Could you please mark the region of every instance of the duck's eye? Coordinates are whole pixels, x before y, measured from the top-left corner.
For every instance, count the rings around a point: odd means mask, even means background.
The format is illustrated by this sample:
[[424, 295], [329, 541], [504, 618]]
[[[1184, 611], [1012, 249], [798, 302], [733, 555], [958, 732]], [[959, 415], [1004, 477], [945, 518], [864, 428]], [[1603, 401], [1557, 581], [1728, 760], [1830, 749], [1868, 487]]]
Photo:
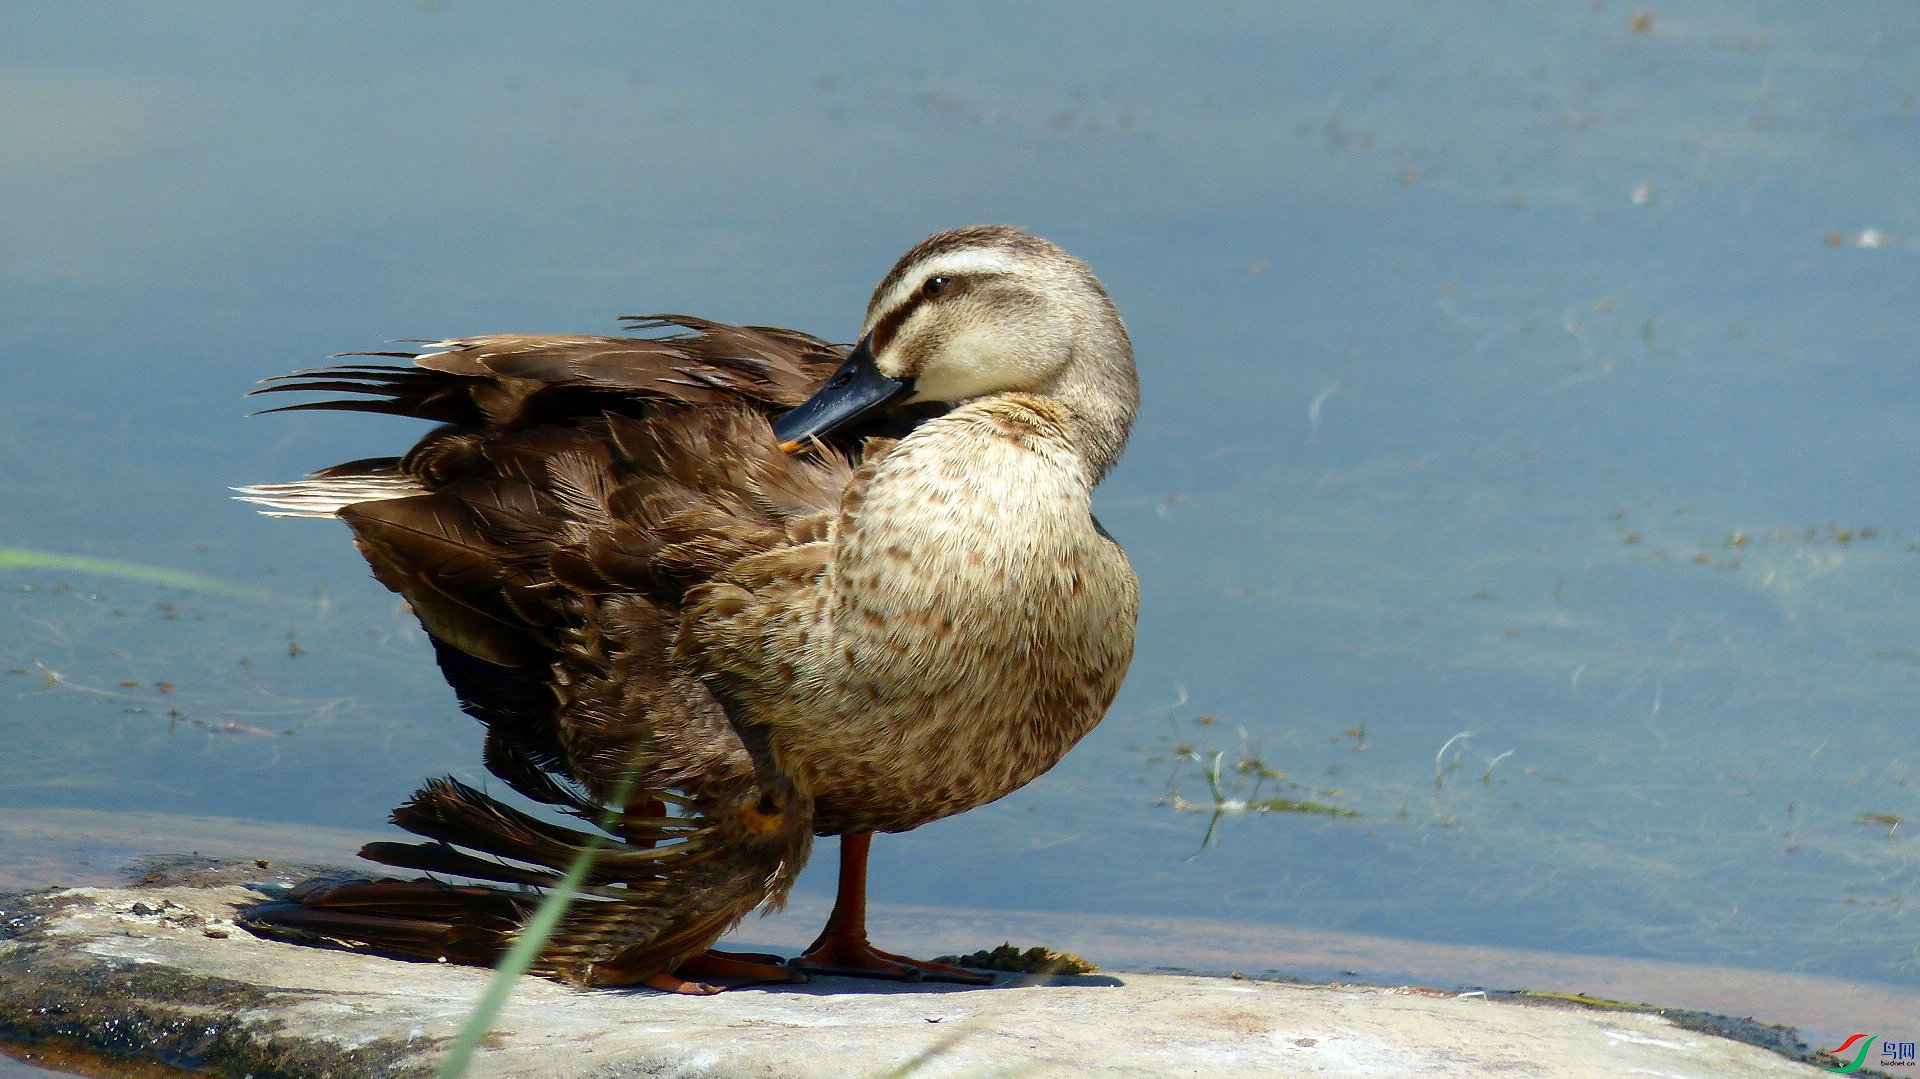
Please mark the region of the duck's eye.
[[922, 291], [925, 296], [931, 297], [937, 295], [952, 282], [952, 278], [948, 276], [935, 276], [926, 280], [922, 287]]

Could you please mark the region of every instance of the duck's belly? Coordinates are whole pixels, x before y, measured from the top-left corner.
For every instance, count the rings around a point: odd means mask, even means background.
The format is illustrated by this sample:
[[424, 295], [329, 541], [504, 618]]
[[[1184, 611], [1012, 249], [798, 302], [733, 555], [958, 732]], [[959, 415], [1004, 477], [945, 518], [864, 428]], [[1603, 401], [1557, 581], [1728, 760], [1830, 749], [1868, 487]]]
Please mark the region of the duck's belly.
[[1102, 671], [1081, 672], [1078, 677], [1028, 681], [1035, 693], [1010, 687], [998, 701], [964, 702], [945, 711], [913, 695], [857, 717], [845, 717], [849, 737], [830, 740], [801, 768], [815, 797], [816, 831], [824, 835], [855, 831], [902, 831], [997, 800], [1050, 769], [1103, 717], [1126, 670], [1123, 656]]
[[840, 626], [840, 678], [822, 692], [811, 724], [819, 736], [798, 766], [815, 796], [817, 832], [901, 831], [998, 799], [1048, 770], [1100, 720], [1116, 695], [1131, 658], [1137, 607], [1136, 580], [1117, 546], [1089, 531], [1090, 543], [1051, 545], [1047, 558], [1022, 566], [1019, 587], [990, 587], [954, 579], [935, 601], [874, 611], [871, 604], [849, 604], [843, 612], [854, 624]]

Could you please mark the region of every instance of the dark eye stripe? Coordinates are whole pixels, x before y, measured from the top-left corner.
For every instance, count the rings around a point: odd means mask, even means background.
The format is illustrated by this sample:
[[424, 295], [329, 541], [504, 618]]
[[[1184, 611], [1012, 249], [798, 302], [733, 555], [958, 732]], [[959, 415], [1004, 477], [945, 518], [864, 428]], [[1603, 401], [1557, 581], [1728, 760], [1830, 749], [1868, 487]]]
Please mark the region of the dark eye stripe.
[[[881, 318], [874, 326], [870, 347], [875, 354], [880, 354], [905, 322], [920, 306], [937, 298], [947, 300], [965, 291], [972, 284], [972, 279], [966, 276], [938, 275], [924, 283], [904, 301]], [[933, 281], [944, 281], [938, 288], [930, 287]]]

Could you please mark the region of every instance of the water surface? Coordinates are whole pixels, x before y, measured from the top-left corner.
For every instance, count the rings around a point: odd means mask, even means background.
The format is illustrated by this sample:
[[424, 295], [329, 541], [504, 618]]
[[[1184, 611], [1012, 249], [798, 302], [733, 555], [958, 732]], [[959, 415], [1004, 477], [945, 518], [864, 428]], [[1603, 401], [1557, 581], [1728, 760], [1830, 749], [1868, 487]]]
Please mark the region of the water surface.
[[[510, 331], [612, 332], [617, 314], [673, 310], [851, 336], [873, 282], [920, 235], [971, 221], [1011, 221], [1053, 238], [1094, 264], [1130, 321], [1147, 400], [1131, 449], [1096, 505], [1141, 572], [1145, 603], [1134, 671], [1109, 720], [1053, 773], [1000, 803], [876, 845], [874, 895], [891, 903], [1208, 919], [1592, 956], [1674, 960], [1920, 988], [1915, 692], [1920, 684], [1916, 269], [1920, 269], [1920, 27], [1884, 6], [1700, 3], [1667, 6], [1381, 3], [1308, 11], [1231, 4], [1120, 16], [987, 4], [914, 13], [874, 4], [815, 21], [779, 5], [544, 13], [494, 4], [344, 5], [320, 11], [202, 5], [70, 6], [0, 17], [0, 546], [108, 557], [209, 575], [272, 592], [258, 601], [44, 568], [0, 575], [0, 806], [211, 815], [368, 831], [427, 774], [480, 776], [476, 725], [456, 711], [412, 618], [367, 575], [339, 525], [256, 518], [225, 489], [404, 447], [420, 428], [389, 419], [320, 414], [244, 418], [253, 381], [394, 338]], [[1276, 796], [1352, 813], [1210, 813], [1196, 805]]]

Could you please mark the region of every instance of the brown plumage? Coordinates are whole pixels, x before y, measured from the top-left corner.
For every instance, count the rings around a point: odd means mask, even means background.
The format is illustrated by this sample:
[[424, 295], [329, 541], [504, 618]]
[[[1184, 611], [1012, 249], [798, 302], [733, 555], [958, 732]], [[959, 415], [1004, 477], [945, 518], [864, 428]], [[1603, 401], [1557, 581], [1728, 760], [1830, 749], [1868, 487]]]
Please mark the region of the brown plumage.
[[[440, 422], [404, 458], [351, 461], [295, 483], [244, 489], [273, 513], [344, 519], [377, 578], [410, 602], [464, 708], [487, 726], [487, 767], [519, 793], [611, 832], [585, 890], [542, 956], [540, 970], [581, 983], [686, 986], [671, 975], [757, 906], [781, 903], [816, 833], [849, 835], [840, 907], [815, 953], [823, 966], [957, 977], [962, 973], [865, 950], [861, 901], [866, 833], [905, 830], [1000, 797], [1052, 766], [1104, 713], [1128, 664], [1138, 594], [1124, 557], [1088, 515], [1090, 490], [1119, 454], [1137, 400], [1130, 349], [1111, 303], [1082, 263], [1019, 230], [990, 226], [938, 234], [909, 252], [877, 290], [855, 352], [791, 331], [660, 315], [632, 321], [651, 336], [620, 338], [505, 335], [426, 343], [423, 351], [372, 354], [412, 365], [350, 363], [283, 377], [261, 392], [318, 391], [358, 395], [289, 406], [386, 412]], [[370, 845], [362, 855], [390, 865], [495, 883], [484, 888], [425, 881], [322, 882], [250, 913], [251, 923], [463, 962], [491, 962], [580, 849], [590, 833], [541, 821], [449, 779], [425, 786], [394, 820], [428, 843]]]

